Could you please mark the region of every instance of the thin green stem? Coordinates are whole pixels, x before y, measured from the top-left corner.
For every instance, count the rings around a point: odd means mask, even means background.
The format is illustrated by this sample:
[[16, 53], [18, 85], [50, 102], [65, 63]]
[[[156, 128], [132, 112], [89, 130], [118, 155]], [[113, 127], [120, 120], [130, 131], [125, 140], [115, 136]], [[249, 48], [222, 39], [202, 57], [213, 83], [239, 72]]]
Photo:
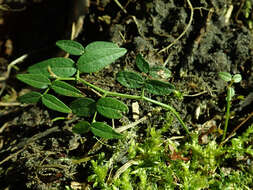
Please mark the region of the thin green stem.
[[94, 114], [92, 121], [92, 123], [96, 122], [97, 110]]
[[80, 78], [80, 71], [78, 69], [76, 75], [76, 80], [79, 80]]
[[230, 117], [230, 113], [231, 101], [229, 100], [227, 100], [227, 106], [225, 120], [226, 118], [225, 123], [223, 135], [222, 141], [224, 141], [225, 140], [227, 131], [228, 123]]
[[94, 89], [99, 92], [104, 93], [102, 94], [107, 93], [107, 91], [92, 84], [88, 82], [81, 78], [78, 78], [78, 81]]
[[229, 118], [230, 118], [230, 111], [232, 96], [233, 98], [234, 94], [231, 94], [231, 91], [232, 87], [231, 87], [233, 83], [233, 79], [232, 82], [231, 80], [227, 87], [227, 95], [226, 99], [227, 103], [226, 109], [225, 122], [224, 130], [223, 135], [222, 141], [224, 141], [226, 137], [227, 130]]
[[145, 92], [144, 94], [145, 90], [146, 89], [142, 88], [141, 97], [143, 98], [145, 96]]
[[53, 122], [60, 120], [66, 120], [68, 118], [64, 117], [57, 117], [51, 120]]
[[178, 120], [184, 129], [187, 133], [189, 135], [190, 133], [187, 127], [181, 118], [178, 112], [172, 107], [171, 106], [160, 102], [146, 97], [142, 97], [144, 98], [142, 99], [152, 103], [160, 106], [172, 112]]
[[77, 79], [73, 77], [65, 77], [67, 78], [63, 77], [58, 77], [55, 79], [60, 80], [69, 81], [73, 81]]
[[51, 88], [47, 88], [43, 94], [43, 95], [47, 94], [47, 93], [50, 89]]
[[143, 98], [140, 96], [132, 95], [119, 93], [115, 92], [108, 92], [107, 95], [108, 96], [120, 97], [124, 98], [133, 99], [140, 100]]
[[144, 100], [149, 102], [160, 106], [172, 112], [178, 120], [184, 129], [187, 133], [189, 135], [190, 133], [187, 127], [181, 118], [178, 112], [172, 107], [168, 105], [155, 100], [149, 98], [144, 96], [144, 91], [142, 91], [142, 95], [141, 96], [131, 95], [114, 92], [107, 91], [88, 82], [83, 79], [79, 78], [78, 77], [78, 81], [88, 86], [101, 93], [106, 94], [106, 96], [110, 96], [126, 98], [131, 99], [140, 100]]
[[88, 86], [101, 93], [106, 94], [106, 96], [123, 97], [121, 98], [135, 99], [140, 100], [141, 98], [141, 96], [131, 95], [125, 94], [114, 92], [107, 91], [90, 83], [86, 81], [83, 79], [79, 78], [79, 81], [84, 84]]
[[142, 92], [141, 96], [140, 96], [125, 94], [114, 92], [107, 91], [88, 82], [81, 78], [77, 77], [77, 79], [75, 78], [57, 78], [60, 80], [77, 80], [82, 83], [92, 88], [97, 91], [102, 93], [107, 96], [121, 97], [124, 98], [139, 100], [144, 100], [160, 106], [172, 112], [178, 120], [184, 129], [187, 133], [187, 134], [191, 134], [190, 133], [187, 127], [176, 110], [172, 107], [168, 105], [155, 100], [149, 98], [144, 96], [144, 90], [142, 90]]

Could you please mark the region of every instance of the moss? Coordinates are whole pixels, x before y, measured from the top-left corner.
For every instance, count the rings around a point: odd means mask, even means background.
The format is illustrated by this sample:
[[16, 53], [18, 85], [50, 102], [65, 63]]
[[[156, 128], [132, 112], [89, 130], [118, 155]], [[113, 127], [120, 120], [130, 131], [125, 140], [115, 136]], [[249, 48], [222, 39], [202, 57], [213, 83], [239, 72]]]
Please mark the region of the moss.
[[[167, 138], [163, 134], [168, 125], [164, 125], [160, 130], [150, 126], [146, 129], [147, 137], [141, 142], [137, 143], [134, 139], [128, 140], [128, 148], [125, 163], [130, 160], [138, 161], [137, 165], [131, 165], [116, 179], [112, 179], [110, 185], [105, 178], [105, 173], [109, 178], [108, 168], [105, 167], [105, 160], [98, 159], [92, 162], [93, 171], [94, 173], [90, 179], [99, 187], [103, 189], [136, 189], [140, 190], [167, 189], [242, 189], [248, 189], [253, 185], [252, 178], [252, 168], [250, 167], [252, 160], [252, 141], [253, 125], [248, 128], [241, 136], [232, 139], [231, 143], [223, 147], [218, 145], [215, 140], [210, 141], [207, 145], [202, 145], [198, 144], [198, 135], [193, 133], [191, 142], [186, 142], [182, 139], [181, 141], [172, 140]], [[113, 173], [117, 171], [122, 165], [114, 159]], [[237, 159], [248, 160], [249, 164], [237, 165]], [[103, 171], [103, 175], [99, 174], [98, 169]], [[234, 163], [228, 164], [230, 159]], [[121, 149], [117, 149], [116, 153]]]

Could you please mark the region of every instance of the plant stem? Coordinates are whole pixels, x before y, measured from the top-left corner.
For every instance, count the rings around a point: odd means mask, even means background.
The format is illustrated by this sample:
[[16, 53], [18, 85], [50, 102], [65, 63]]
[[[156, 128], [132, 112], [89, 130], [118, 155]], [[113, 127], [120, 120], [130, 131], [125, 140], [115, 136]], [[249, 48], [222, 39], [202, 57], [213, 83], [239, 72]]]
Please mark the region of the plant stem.
[[96, 111], [93, 117], [92, 121], [93, 122], [91, 123], [96, 122], [97, 111]]
[[76, 80], [76, 78], [68, 77], [67, 78], [61, 77], [56, 77], [57, 80], [61, 80], [72, 81]]
[[43, 94], [44, 95], [48, 93], [46, 92], [48, 92], [50, 88], [47, 88]]
[[144, 98], [142, 99], [152, 103], [160, 106], [172, 112], [174, 115], [178, 120], [184, 129], [187, 133], [189, 135], [190, 133], [187, 127], [181, 118], [178, 112], [171, 106], [160, 102], [146, 97], [142, 97]]
[[84, 80], [85, 79], [78, 78], [78, 81], [96, 90], [97, 91], [107, 95], [108, 96], [120, 97], [125, 98], [139, 100], [144, 100], [151, 103], [158, 105], [172, 112], [178, 120], [188, 135], [190, 134], [190, 133], [187, 127], [181, 118], [178, 112], [172, 107], [168, 105], [155, 100], [149, 98], [144, 96], [143, 91], [141, 96], [131, 95], [114, 92], [112, 92], [105, 90], [90, 83]]
[[139, 100], [142, 99], [141, 96], [131, 95], [125, 94], [114, 92], [107, 91], [90, 83], [86, 81], [83, 79], [79, 78], [78, 80], [82, 83], [94, 89], [99, 92], [106, 94], [107, 96], [122, 97], [122, 98], [135, 99]]
[[227, 130], [229, 118], [230, 117], [230, 113], [231, 101], [229, 100], [227, 100], [227, 106], [225, 120], [226, 118], [225, 123], [223, 135], [222, 141], [224, 141], [226, 137]]

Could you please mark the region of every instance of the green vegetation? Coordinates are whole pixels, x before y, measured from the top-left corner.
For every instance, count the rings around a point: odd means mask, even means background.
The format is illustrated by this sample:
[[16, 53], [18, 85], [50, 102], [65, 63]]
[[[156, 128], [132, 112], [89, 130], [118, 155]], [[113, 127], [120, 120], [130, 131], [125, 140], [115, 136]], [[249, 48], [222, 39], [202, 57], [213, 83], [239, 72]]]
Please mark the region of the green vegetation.
[[[187, 133], [189, 134], [188, 129], [174, 108], [170, 106], [149, 98], [145, 96], [145, 91], [157, 95], [168, 95], [176, 91], [174, 86], [172, 84], [156, 79], [145, 79], [139, 74], [134, 72], [124, 71], [118, 73], [117, 80], [124, 86], [130, 88], [142, 88], [141, 95], [130, 95], [107, 91], [86, 81], [80, 77], [80, 73], [91, 73], [99, 71], [113, 62], [126, 53], [126, 49], [120, 48], [115, 44], [108, 42], [94, 42], [90, 44], [85, 48], [77, 42], [68, 40], [57, 41], [58, 46], [70, 54], [80, 56], [76, 64], [69, 58], [52, 58], [33, 65], [28, 68], [28, 74], [18, 74], [17, 78], [23, 82], [35, 88], [44, 89], [44, 93], [30, 92], [20, 97], [19, 100], [23, 103], [36, 103], [41, 100], [45, 106], [53, 110], [64, 113], [73, 113], [79, 116], [90, 117], [93, 115], [93, 119], [91, 123], [81, 121], [74, 127], [74, 131], [81, 134], [90, 130], [94, 135], [108, 139], [113, 138], [119, 138], [122, 136], [115, 131], [108, 125], [102, 122], [96, 122], [96, 115], [98, 113], [107, 118], [114, 119], [119, 119], [122, 117], [122, 113], [128, 113], [128, 108], [123, 102], [112, 97], [116, 97], [147, 101], [160, 106], [172, 112], [177, 118]], [[97, 101], [83, 96], [82, 92], [74, 86], [64, 81], [75, 81], [86, 85], [99, 93], [104, 94]], [[164, 68], [149, 68], [149, 64], [139, 55], [137, 58], [136, 63], [139, 69], [143, 72], [148, 74], [150, 71], [153, 76], [159, 71], [164, 71], [167, 76], [170, 72]], [[69, 106], [60, 100], [55, 96], [48, 93], [52, 89], [56, 94], [78, 98], [71, 102]]]
[[244, 5], [242, 10], [243, 16], [244, 16], [250, 30], [251, 29], [252, 31], [253, 27], [253, 21], [252, 6], [252, 1], [250, 0], [246, 0], [245, 2], [244, 0]]
[[[232, 189], [249, 190], [253, 185], [253, 171], [252, 162], [253, 152], [252, 148], [253, 136], [253, 124], [247, 130], [247, 131], [237, 138], [233, 138], [231, 144], [226, 146], [219, 146], [214, 139], [204, 145], [199, 145], [197, 134], [193, 135], [192, 142], [186, 142], [168, 138], [162, 134], [167, 130], [167, 124], [161, 129], [157, 130], [151, 126], [147, 130], [147, 137], [140, 142], [138, 142], [134, 139], [123, 140], [119, 142], [117, 147], [114, 151], [112, 158], [105, 160], [105, 153], [101, 153], [96, 161], [91, 161], [92, 165], [93, 174], [89, 176], [89, 181], [93, 183], [93, 188], [110, 190], [119, 189], [127, 190], [132, 189], [146, 189], [150, 190], [157, 189], [161, 190], [168, 189]], [[124, 149], [128, 149], [123, 158], [121, 157]], [[232, 162], [230, 166], [228, 162]]]
[[236, 74], [232, 76], [230, 73], [224, 72], [220, 72], [219, 74], [220, 78], [226, 82], [228, 82], [227, 89], [227, 93], [226, 102], [227, 100], [226, 116], [225, 125], [223, 135], [223, 139], [221, 140], [225, 140], [226, 135], [227, 131], [228, 123], [230, 116], [230, 110], [232, 98], [234, 97], [235, 93], [235, 91], [233, 87], [232, 88], [233, 83], [239, 83], [242, 79], [241, 75], [240, 74]]
[[[156, 100], [148, 98], [147, 94], [160, 95], [180, 95], [173, 85], [161, 79], [171, 77], [170, 71], [162, 67], [151, 67], [141, 55], [137, 55], [136, 62], [137, 67], [142, 73], [123, 71], [117, 73], [116, 80], [124, 87], [136, 89], [140, 89], [139, 95], [132, 95], [108, 91], [88, 82], [79, 76], [83, 74], [88, 74], [99, 71], [115, 61], [126, 53], [126, 49], [120, 48], [115, 44], [107, 42], [94, 42], [85, 47], [74, 41], [63, 40], [56, 42], [58, 46], [70, 54], [80, 56], [76, 63], [70, 58], [52, 58], [28, 67], [28, 74], [19, 74], [16, 78], [31, 86], [43, 90], [43, 92], [32, 91], [20, 97], [19, 100], [24, 103], [36, 103], [40, 101], [50, 109], [67, 114], [72, 113], [85, 119], [78, 122], [73, 128], [73, 133], [84, 134], [90, 131], [95, 135], [107, 139], [119, 139], [114, 149], [107, 152], [100, 152], [91, 163], [88, 180], [91, 184], [87, 187], [108, 190], [121, 189], [125, 190], [136, 189], [145, 189], [149, 190], [162, 189], [250, 189], [253, 185], [252, 177], [253, 173], [252, 162], [253, 153], [252, 149], [253, 135], [253, 124], [240, 136], [232, 139], [230, 143], [219, 144], [217, 140], [219, 136], [206, 134], [208, 143], [200, 143], [201, 134], [195, 131], [190, 132], [178, 113], [173, 107]], [[97, 121], [97, 114], [109, 119], [119, 119], [128, 112], [128, 106], [122, 101], [114, 97], [150, 102], [163, 108], [168, 112], [164, 125], [158, 129], [149, 124], [142, 136], [133, 135], [129, 132], [124, 133], [124, 136], [103, 121]], [[227, 104], [225, 124], [222, 141], [225, 141], [230, 113], [231, 100], [235, 94], [233, 84], [241, 81], [241, 74], [233, 75], [222, 71], [219, 75], [227, 84]], [[166, 134], [172, 126], [173, 117], [169, 113], [173, 114], [178, 120], [184, 129], [188, 138], [183, 137], [169, 138]], [[76, 86], [77, 82], [87, 86], [102, 96], [95, 99], [86, 97]], [[52, 90], [57, 94], [74, 98], [70, 104], [65, 103], [52, 94]], [[132, 130], [136, 132], [137, 128]]]

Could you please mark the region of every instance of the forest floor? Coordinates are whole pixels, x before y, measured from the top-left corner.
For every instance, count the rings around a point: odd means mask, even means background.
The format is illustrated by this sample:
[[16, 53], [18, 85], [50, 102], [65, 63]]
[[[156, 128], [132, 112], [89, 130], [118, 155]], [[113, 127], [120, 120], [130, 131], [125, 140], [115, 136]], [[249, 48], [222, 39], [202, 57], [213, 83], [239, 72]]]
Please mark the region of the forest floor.
[[[127, 54], [102, 71], [94, 74], [82, 76], [92, 83], [107, 90], [131, 94], [139, 94], [138, 90], [128, 90], [118, 84], [115, 79], [116, 73], [121, 70], [136, 70], [135, 61], [137, 55], [141, 54], [151, 66], [164, 66], [171, 72], [171, 77], [161, 76], [162, 80], [171, 82], [181, 94], [181, 99], [175, 96], [151, 96], [155, 99], [172, 106], [177, 110], [193, 135], [197, 135], [197, 145], [189, 142], [183, 137], [186, 135], [179, 122], [171, 117], [170, 113], [148, 103], [138, 102], [139, 109], [138, 118], [147, 118], [127, 133], [127, 139], [108, 141], [96, 147], [102, 141], [87, 135], [82, 136], [72, 133], [71, 128], [81, 118], [73, 116], [68, 120], [52, 122], [52, 119], [61, 115], [45, 108], [42, 104], [30, 105], [20, 104], [17, 100], [18, 95], [30, 90], [27, 86], [16, 79], [16, 74], [25, 72], [28, 66], [50, 57], [63, 55], [53, 44], [70, 33], [69, 25], [67, 30], [60, 24], [67, 20], [64, 12], [67, 8], [66, 4], [55, 1], [62, 13], [58, 11], [45, 3], [37, 2], [35, 7], [27, 7], [23, 10], [21, 5], [11, 4], [15, 10], [0, 8], [0, 36], [0, 72], [1, 76], [0, 125], [0, 189], [109, 189], [113, 187], [121, 189], [195, 189], [252, 189], [253, 162], [252, 139], [253, 109], [253, 35], [244, 16], [244, 1], [238, 2], [219, 0], [212, 1], [202, 0], [149, 0], [145, 1], [135, 0], [108, 1], [104, 0], [90, 2], [89, 13], [85, 14], [81, 31], [76, 40], [85, 46], [94, 41], [110, 41], [127, 49]], [[162, 155], [157, 162], [166, 162], [165, 166], [172, 168], [172, 185], [167, 187], [163, 181], [168, 180], [164, 173], [147, 170], [148, 166], [138, 166], [130, 165], [131, 170], [126, 170], [120, 179], [130, 186], [125, 186], [118, 181], [110, 178], [124, 164], [139, 157], [128, 157], [129, 149], [135, 144], [137, 152], [145, 151], [145, 144], [151, 143], [146, 140], [152, 138], [152, 130], [168, 130], [156, 136], [169, 157], [166, 161]], [[218, 72], [227, 72], [233, 75], [239, 73], [242, 77], [242, 82], [234, 84], [235, 94], [233, 99], [227, 135], [234, 134], [222, 148], [220, 147], [225, 119], [226, 105], [226, 83], [218, 77]], [[98, 172], [90, 161], [92, 158], [101, 168], [106, 165], [102, 160], [112, 163], [108, 167], [107, 180], [99, 181]], [[122, 119], [115, 122], [116, 127], [136, 122], [135, 114], [131, 112]], [[24, 54], [28, 54], [28, 58], [12, 67], [8, 76], [7, 71], [11, 62]], [[211, 154], [210, 149], [222, 151], [214, 154], [214, 160], [203, 154]], [[232, 141], [233, 138], [241, 142], [241, 149]], [[131, 110], [133, 100], [124, 101]], [[186, 178], [178, 171], [184, 168]], [[143, 180], [140, 175], [146, 176], [146, 183], [142, 184]], [[196, 152], [203, 157], [200, 161]], [[199, 162], [201, 168], [194, 165]], [[32, 21], [25, 20], [30, 16]], [[208, 165], [213, 160], [215, 164]], [[152, 175], [158, 175], [155, 180]], [[190, 176], [196, 175], [194, 180]], [[128, 181], [124, 175], [129, 177]], [[158, 147], [157, 152], [161, 151]]]

